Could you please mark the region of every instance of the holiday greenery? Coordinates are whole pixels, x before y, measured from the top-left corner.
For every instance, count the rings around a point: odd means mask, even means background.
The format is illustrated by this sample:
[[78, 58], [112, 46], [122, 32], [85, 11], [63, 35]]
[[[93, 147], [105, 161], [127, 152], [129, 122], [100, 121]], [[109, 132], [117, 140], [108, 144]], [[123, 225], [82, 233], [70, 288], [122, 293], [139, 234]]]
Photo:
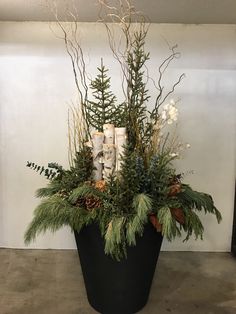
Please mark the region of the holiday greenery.
[[87, 115], [88, 121], [90, 126], [101, 132], [103, 131], [103, 124], [115, 123], [117, 127], [121, 122], [122, 115], [121, 106], [116, 107], [115, 104], [117, 100], [115, 95], [110, 91], [110, 82], [111, 78], [107, 76], [108, 68], [107, 70], [101, 61], [101, 66], [97, 68], [99, 73], [96, 78], [92, 81], [90, 85], [94, 98], [94, 100], [89, 100], [87, 106]]
[[[177, 120], [178, 112], [175, 101], [168, 99], [183, 76], [173, 86], [172, 90], [164, 95], [164, 88], [162, 84], [162, 78], [169, 64], [177, 56], [174, 47], [170, 56], [161, 65], [159, 69], [159, 78], [156, 85], [158, 91], [154, 103], [151, 99], [147, 84], [147, 62], [151, 56], [145, 50], [145, 43], [147, 32], [144, 24], [139, 23], [137, 29], [123, 28], [127, 44], [125, 51], [121, 56], [114, 54], [121, 61], [123, 77], [124, 101], [118, 104], [117, 98], [111, 89], [111, 79], [108, 75], [108, 69], [104, 66], [102, 61], [95, 79], [90, 82], [91, 93], [89, 95], [87, 85], [83, 84], [85, 79], [85, 74], [81, 68], [77, 69], [82, 76], [81, 86], [85, 86], [85, 93], [82, 94], [76, 72], [74, 54], [70, 53], [77, 86], [81, 99], [78, 115], [73, 116], [80, 121], [73, 124], [74, 142], [78, 142], [75, 150], [71, 153], [73, 157], [70, 168], [66, 169], [55, 163], [48, 164], [48, 169], [28, 161], [27, 166], [45, 176], [49, 181], [46, 187], [38, 189], [36, 196], [43, 199], [34, 211], [34, 217], [25, 234], [25, 242], [28, 243], [36, 238], [38, 234], [47, 230], [55, 231], [64, 226], [68, 226], [73, 230], [79, 231], [90, 223], [97, 223], [105, 240], [105, 252], [118, 260], [125, 256], [127, 246], [135, 246], [137, 237], [142, 235], [146, 224], [151, 223], [155, 229], [163, 234], [169, 241], [185, 232], [185, 241], [191, 236], [202, 239], [204, 228], [198, 216], [201, 211], [215, 215], [218, 222], [222, 219], [210, 195], [195, 191], [188, 185], [183, 183], [183, 174], [177, 174], [172, 162], [178, 158], [185, 145], [178, 142], [166, 128]], [[67, 49], [74, 49], [66, 35], [65, 42]], [[124, 26], [130, 25], [128, 20]], [[78, 52], [82, 51], [79, 45]], [[78, 125], [83, 128], [78, 130]], [[93, 179], [100, 176], [99, 180]]]

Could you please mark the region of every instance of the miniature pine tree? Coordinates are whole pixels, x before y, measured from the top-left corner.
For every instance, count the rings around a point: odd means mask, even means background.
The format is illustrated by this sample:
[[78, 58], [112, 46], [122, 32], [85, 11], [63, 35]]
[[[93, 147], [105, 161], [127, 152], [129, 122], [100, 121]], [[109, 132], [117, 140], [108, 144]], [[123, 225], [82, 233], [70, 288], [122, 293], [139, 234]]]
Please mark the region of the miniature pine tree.
[[97, 68], [99, 72], [96, 78], [92, 81], [90, 86], [93, 91], [94, 101], [88, 101], [88, 119], [91, 126], [97, 130], [101, 132], [103, 131], [103, 125], [109, 123], [115, 123], [116, 115], [116, 106], [115, 108], [116, 97], [110, 90], [110, 77], [106, 76], [108, 71], [103, 64], [103, 62], [101, 59], [101, 66]]

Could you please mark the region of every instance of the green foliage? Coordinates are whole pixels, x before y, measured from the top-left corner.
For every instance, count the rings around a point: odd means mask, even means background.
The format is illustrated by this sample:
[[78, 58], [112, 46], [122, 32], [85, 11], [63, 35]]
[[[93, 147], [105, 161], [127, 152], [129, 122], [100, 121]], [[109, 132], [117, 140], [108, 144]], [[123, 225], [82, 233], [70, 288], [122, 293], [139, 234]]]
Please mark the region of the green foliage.
[[67, 201], [62, 199], [59, 195], [54, 195], [49, 198], [42, 201], [36, 208], [34, 212], [34, 217], [27, 230], [25, 234], [25, 242], [26, 244], [35, 239], [38, 234], [47, 230], [54, 232], [65, 225], [68, 225], [69, 221], [69, 214], [71, 210], [71, 206]]
[[164, 153], [165, 154], [160, 154], [157, 156], [153, 155], [150, 161], [150, 165], [148, 171], [148, 176], [150, 180], [150, 187], [152, 195], [153, 195], [157, 202], [161, 202], [159, 201], [162, 200], [166, 201], [169, 189], [169, 185], [171, 180], [174, 176], [175, 175], [175, 171], [170, 167], [170, 164], [172, 160], [173, 159], [168, 156], [168, 154]]
[[[145, 226], [148, 222], [150, 213], [154, 213], [162, 227], [162, 234], [170, 241], [181, 234], [182, 230], [186, 232], [186, 241], [192, 235], [202, 240], [204, 228], [196, 212], [202, 211], [215, 215], [219, 223], [222, 216], [216, 208], [210, 195], [192, 190], [188, 185], [182, 184], [181, 192], [173, 196], [169, 196], [170, 186], [176, 176], [171, 164], [172, 159], [169, 155], [164, 153], [152, 157], [147, 165], [143, 159], [127, 145], [122, 164], [122, 170], [120, 176], [111, 178], [107, 184], [105, 191], [101, 191], [94, 187], [91, 181], [92, 163], [90, 150], [85, 148], [76, 154], [74, 165], [69, 171], [61, 168], [57, 176], [49, 181], [48, 186], [38, 190], [36, 196], [43, 199], [34, 212], [34, 217], [25, 234], [25, 243], [33, 241], [38, 234], [47, 230], [55, 231], [62, 227], [67, 225], [73, 230], [78, 230], [91, 223], [97, 223], [105, 240], [105, 253], [118, 260], [126, 256], [126, 245], [135, 246], [137, 236], [142, 236]], [[88, 212], [83, 200], [93, 199], [100, 200], [100, 206]], [[172, 208], [181, 208], [184, 216], [184, 223], [180, 224], [172, 214]]]
[[104, 194], [90, 185], [88, 184], [83, 184], [72, 191], [68, 199], [72, 204], [76, 203], [80, 198], [93, 197], [104, 198]]
[[204, 210], [205, 213], [211, 213], [215, 215], [219, 224], [222, 219], [222, 217], [220, 213], [215, 206], [213, 200], [211, 196], [205, 193], [198, 192], [193, 190], [192, 189], [189, 185], [183, 184], [183, 188], [182, 192], [178, 194], [178, 198], [181, 202], [183, 207], [187, 206], [186, 207], [194, 209], [200, 211]]
[[[137, 154], [131, 150], [127, 147], [123, 158], [122, 159], [121, 182], [119, 186], [119, 193], [120, 199], [119, 203], [120, 207], [121, 207], [128, 212], [132, 212], [132, 208], [133, 208], [132, 204], [134, 196], [139, 193], [140, 193], [140, 180], [139, 175], [136, 170], [137, 170], [137, 164], [136, 162], [137, 158]], [[132, 189], [129, 188], [132, 187]]]
[[62, 190], [62, 188], [60, 182], [61, 181], [59, 181], [53, 180], [55, 181], [51, 181], [46, 187], [38, 189], [36, 192], [36, 197], [41, 198], [49, 197], [52, 196]]
[[142, 157], [144, 146], [145, 123], [147, 116], [147, 102], [149, 99], [148, 91], [146, 87], [145, 66], [146, 61], [149, 59], [149, 53], [145, 53], [144, 47], [145, 45], [146, 32], [141, 30], [135, 32], [134, 36], [134, 40], [132, 44], [132, 48], [129, 52], [127, 56], [128, 79], [127, 80], [127, 92], [128, 96], [127, 103], [128, 123], [127, 125], [128, 137], [128, 141], [132, 147], [133, 150], [136, 149]]
[[187, 241], [194, 232], [195, 238], [196, 239], [200, 238], [202, 241], [203, 237], [204, 228], [199, 218], [196, 213], [192, 210], [188, 208], [182, 208], [184, 209], [185, 217], [185, 224], [183, 227], [187, 234], [185, 239], [183, 240], [186, 241]]
[[148, 222], [148, 215], [151, 213], [152, 209], [152, 199], [147, 195], [142, 193], [137, 195], [136, 195], [133, 200], [133, 206], [135, 210], [135, 212], [131, 217], [128, 222], [126, 226], [126, 232], [127, 242], [130, 246], [136, 244], [136, 237], [137, 235], [141, 236], [143, 232], [145, 224]]
[[169, 207], [162, 207], [158, 210], [157, 215], [159, 221], [162, 225], [162, 234], [170, 241], [176, 237], [176, 236], [180, 236], [180, 231], [177, 225], [177, 223], [175, 219], [173, 217], [171, 213], [171, 211]]
[[142, 193], [135, 196], [133, 200], [133, 206], [135, 210], [137, 216], [141, 222], [141, 223], [145, 224], [147, 221], [147, 215], [151, 212], [152, 208], [152, 200], [149, 196]]
[[44, 175], [46, 178], [50, 180], [61, 174], [61, 173], [63, 170], [62, 166], [61, 166], [56, 163], [48, 163], [48, 168], [43, 167], [45, 166], [40, 166], [32, 162], [27, 161], [27, 165], [26, 166], [36, 171], [37, 173], [38, 171], [40, 175]]
[[70, 226], [72, 230], [76, 230], [78, 232], [84, 227], [88, 225], [94, 221], [94, 217], [93, 212], [89, 212], [83, 208], [78, 207], [74, 206], [72, 211], [70, 213], [69, 217], [69, 221], [68, 225]]
[[70, 192], [70, 191], [75, 188], [79, 186], [78, 185], [83, 183], [89, 180], [91, 180], [92, 176], [93, 168], [93, 164], [91, 150], [89, 147], [84, 146], [80, 151], [76, 153], [74, 160], [74, 166], [64, 172], [59, 180], [61, 182], [62, 186], [65, 190]]
[[36, 208], [34, 212], [34, 217], [32, 221], [28, 227], [25, 234], [25, 243], [28, 244], [35, 239], [38, 234], [43, 233], [47, 230], [54, 232], [66, 225], [71, 227], [73, 231], [74, 230], [80, 231], [81, 228], [91, 222], [91, 213], [89, 213], [82, 208], [74, 206], [65, 199], [56, 194], [52, 196], [41, 201], [41, 202]]
[[89, 215], [82, 209], [74, 206], [72, 202], [70, 202], [69, 195], [73, 194], [73, 190], [78, 188], [78, 186], [90, 179], [92, 172], [92, 159], [90, 149], [86, 147], [76, 154], [73, 167], [66, 171], [56, 164], [50, 164], [55, 168], [60, 170], [56, 176], [50, 180], [49, 184], [45, 187], [37, 190], [36, 196], [40, 198], [44, 198], [34, 212], [34, 217], [25, 235], [25, 242], [28, 243], [32, 240], [34, 240], [37, 234], [44, 232], [48, 229], [54, 231], [65, 225], [69, 225], [77, 230], [81, 228], [88, 219]]
[[101, 66], [97, 68], [99, 73], [95, 79], [91, 83], [91, 88], [93, 92], [94, 101], [88, 101], [87, 111], [87, 115], [90, 126], [94, 127], [97, 130], [101, 132], [103, 131], [103, 125], [109, 123], [113, 123], [118, 126], [123, 123], [125, 118], [124, 113], [124, 106], [122, 105], [116, 107], [115, 104], [116, 100], [116, 96], [110, 91], [110, 79], [107, 75], [108, 70], [105, 67], [101, 61]]
[[85, 147], [79, 152], [77, 152], [74, 161], [74, 166], [69, 169], [70, 170], [65, 170], [57, 177], [52, 181], [51, 188], [52, 186], [56, 187], [60, 186], [60, 190], [66, 193], [70, 193], [72, 190], [76, 188], [81, 184], [87, 181], [91, 180], [93, 168], [92, 157], [90, 148], [86, 147]]
[[[133, 200], [136, 195], [142, 193], [149, 193], [150, 189], [150, 179], [147, 174], [147, 169], [145, 166], [143, 158], [139, 156], [136, 152], [131, 149], [130, 145], [128, 145], [125, 150], [124, 156], [122, 157], [121, 170], [121, 177], [118, 183], [118, 189], [119, 201], [116, 201], [119, 203], [119, 207], [128, 212], [133, 213]], [[116, 187], [117, 190], [117, 184]]]
[[119, 260], [123, 257], [124, 251], [122, 251], [123, 245], [121, 244], [125, 243], [124, 233], [124, 229], [123, 227], [125, 219], [124, 217], [115, 217], [109, 222], [105, 235], [105, 253]]

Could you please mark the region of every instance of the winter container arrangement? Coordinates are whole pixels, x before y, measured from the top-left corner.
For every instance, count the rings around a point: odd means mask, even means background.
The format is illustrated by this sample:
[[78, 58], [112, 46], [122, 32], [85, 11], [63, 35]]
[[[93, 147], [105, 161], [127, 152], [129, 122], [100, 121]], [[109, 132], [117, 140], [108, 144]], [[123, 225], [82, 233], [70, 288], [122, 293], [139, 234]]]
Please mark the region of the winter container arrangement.
[[[171, 241], [176, 237], [185, 234], [185, 241], [191, 236], [202, 239], [204, 229], [198, 215], [202, 211], [215, 215], [219, 223], [222, 216], [215, 206], [212, 197], [205, 193], [196, 191], [183, 182], [184, 175], [176, 172], [173, 162], [189, 144], [180, 143], [178, 137], [172, 134], [170, 128], [178, 119], [178, 109], [173, 97], [175, 89], [182, 79], [182, 74], [167, 92], [163, 85], [163, 78], [169, 64], [180, 55], [173, 46], [170, 50], [170, 54], [157, 69], [158, 77], [152, 80], [148, 74], [148, 61], [151, 55], [144, 49], [149, 26], [128, 0], [118, 1], [115, 7], [100, 0], [101, 10], [100, 23], [103, 23], [107, 32], [109, 44], [115, 59], [120, 64], [122, 75], [121, 82], [124, 98], [120, 103], [111, 88], [111, 80], [102, 58], [96, 78], [88, 81], [85, 58], [78, 37], [79, 26], [75, 12], [69, 11], [71, 23], [62, 23], [55, 7], [51, 7], [63, 36], [66, 48], [70, 57], [79, 97], [78, 106], [72, 107], [69, 122], [69, 144], [70, 168], [66, 169], [56, 163], [49, 163], [47, 169], [28, 161], [27, 166], [46, 176], [49, 185], [37, 190], [36, 196], [42, 199], [35, 210], [33, 219], [25, 233], [25, 240], [27, 244], [34, 240], [38, 234], [49, 230], [53, 232], [64, 226], [69, 226], [75, 235], [89, 302], [99, 312], [109, 314], [131, 314], [137, 312], [146, 304], [163, 237]], [[148, 83], [153, 82], [152, 96], [155, 92], [155, 99], [149, 95]], [[120, 29], [121, 37], [117, 38], [112, 28]]]

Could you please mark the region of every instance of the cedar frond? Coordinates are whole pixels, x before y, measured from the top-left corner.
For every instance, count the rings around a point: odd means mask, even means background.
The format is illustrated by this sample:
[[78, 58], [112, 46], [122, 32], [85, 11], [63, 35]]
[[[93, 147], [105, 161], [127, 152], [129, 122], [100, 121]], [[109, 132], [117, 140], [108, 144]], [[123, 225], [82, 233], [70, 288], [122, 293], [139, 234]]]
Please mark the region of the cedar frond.
[[215, 206], [213, 200], [211, 196], [205, 193], [194, 191], [189, 185], [183, 184], [183, 190], [182, 192], [178, 194], [178, 198], [182, 201], [183, 205], [183, 206], [200, 211], [204, 210], [205, 213], [210, 213], [215, 215], [218, 223], [222, 220], [222, 217], [220, 213]]
[[198, 216], [193, 210], [185, 209], [184, 208], [185, 217], [185, 221], [184, 230], [186, 231], [187, 235], [185, 239], [183, 240], [185, 241], [189, 240], [190, 236], [194, 233], [195, 237], [196, 240], [197, 238], [198, 240], [199, 236], [202, 241], [203, 237], [204, 228]]

